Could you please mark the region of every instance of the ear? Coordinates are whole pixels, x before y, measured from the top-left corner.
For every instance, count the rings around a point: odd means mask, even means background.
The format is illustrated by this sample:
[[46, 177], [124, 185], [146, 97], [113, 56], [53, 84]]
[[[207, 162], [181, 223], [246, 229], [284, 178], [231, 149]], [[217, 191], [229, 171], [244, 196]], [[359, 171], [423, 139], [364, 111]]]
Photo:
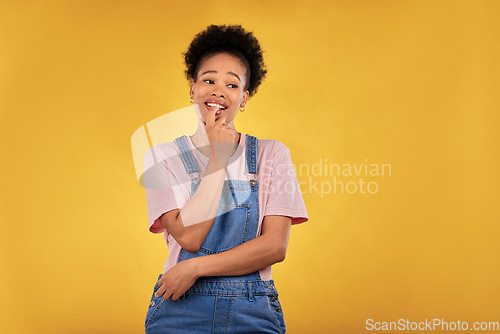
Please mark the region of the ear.
[[246, 104], [248, 100], [249, 96], [249, 92], [248, 90], [246, 91], [245, 92], [243, 96], [242, 103], [241, 102], [240, 106], [244, 107]]
[[191, 81], [190, 88], [190, 96], [193, 97], [194, 95], [194, 81]]

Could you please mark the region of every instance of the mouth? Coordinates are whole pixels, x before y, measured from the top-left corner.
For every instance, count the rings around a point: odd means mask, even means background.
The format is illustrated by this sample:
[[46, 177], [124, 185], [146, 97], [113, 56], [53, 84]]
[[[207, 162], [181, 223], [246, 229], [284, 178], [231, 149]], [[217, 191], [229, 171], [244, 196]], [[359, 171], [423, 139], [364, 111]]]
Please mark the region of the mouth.
[[207, 110], [208, 111], [209, 111], [211, 107], [216, 106], [217, 108], [216, 115], [218, 115], [222, 113], [223, 111], [227, 109], [227, 108], [228, 107], [223, 104], [218, 103], [209, 101], [208, 101], [204, 103]]

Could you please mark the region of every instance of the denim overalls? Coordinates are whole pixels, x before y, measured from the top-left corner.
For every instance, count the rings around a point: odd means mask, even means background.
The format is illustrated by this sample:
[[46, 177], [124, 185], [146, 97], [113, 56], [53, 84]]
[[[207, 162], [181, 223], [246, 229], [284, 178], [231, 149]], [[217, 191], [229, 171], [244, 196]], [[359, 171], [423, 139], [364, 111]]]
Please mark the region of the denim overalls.
[[[273, 280], [263, 281], [258, 271], [243, 276], [222, 276], [200, 277], [177, 301], [165, 300], [161, 297], [155, 298], [154, 293], [159, 289], [158, 284], [162, 274], [158, 277], [149, 306], [145, 323], [146, 333], [184, 333], [189, 334], [206, 333], [285, 333], [286, 329], [277, 291]], [[198, 252], [190, 253], [182, 249], [179, 256], [178, 262], [191, 258], [223, 252], [256, 237], [259, 219], [259, 198], [257, 177], [258, 138], [246, 134], [246, 174], [250, 180], [225, 180], [217, 215], [213, 224]], [[189, 147], [186, 136], [182, 136], [174, 140], [180, 151], [187, 173], [191, 175], [191, 196], [196, 191], [201, 181], [199, 168]]]

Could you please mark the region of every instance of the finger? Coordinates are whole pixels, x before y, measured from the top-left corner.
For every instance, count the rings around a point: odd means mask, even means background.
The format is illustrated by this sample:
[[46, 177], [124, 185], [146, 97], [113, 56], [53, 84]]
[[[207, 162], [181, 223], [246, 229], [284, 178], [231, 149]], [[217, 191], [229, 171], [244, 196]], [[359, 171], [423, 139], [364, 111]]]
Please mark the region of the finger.
[[215, 125], [218, 126], [222, 126], [227, 127], [224, 124], [226, 120], [224, 116], [221, 116], [215, 121]]
[[162, 278], [158, 281], [157, 286], [158, 284], [158, 288], [156, 292], [159, 298], [161, 296], [165, 293], [166, 287], [166, 285], [164, 285], [165, 281], [163, 275]]
[[218, 110], [217, 106], [214, 106], [210, 107], [207, 117], [207, 126], [212, 126], [215, 122], [215, 115], [217, 110]]
[[155, 298], [157, 298], [161, 297], [164, 293], [164, 292], [161, 288], [157, 290], [154, 295], [155, 295]]
[[172, 293], [167, 291], [167, 292], [164, 293], [163, 298], [164, 300], [168, 300], [171, 299]]

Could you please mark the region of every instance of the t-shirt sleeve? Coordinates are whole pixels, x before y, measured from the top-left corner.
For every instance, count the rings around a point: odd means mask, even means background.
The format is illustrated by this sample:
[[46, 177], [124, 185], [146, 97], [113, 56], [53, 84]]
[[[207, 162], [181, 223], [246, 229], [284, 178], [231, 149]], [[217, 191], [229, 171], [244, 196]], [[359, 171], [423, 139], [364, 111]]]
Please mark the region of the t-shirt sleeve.
[[157, 147], [153, 147], [148, 150], [144, 156], [144, 184], [146, 191], [146, 196], [148, 213], [149, 231], [153, 233], [168, 233], [158, 218], [164, 213], [176, 209], [181, 209], [183, 205], [183, 194], [172, 170], [164, 156]]
[[272, 165], [272, 171], [270, 177], [266, 207], [264, 215], [279, 215], [292, 217], [292, 224], [299, 224], [308, 221], [308, 216], [305, 205], [292, 162], [289, 149], [282, 143], [276, 140], [274, 155]]

